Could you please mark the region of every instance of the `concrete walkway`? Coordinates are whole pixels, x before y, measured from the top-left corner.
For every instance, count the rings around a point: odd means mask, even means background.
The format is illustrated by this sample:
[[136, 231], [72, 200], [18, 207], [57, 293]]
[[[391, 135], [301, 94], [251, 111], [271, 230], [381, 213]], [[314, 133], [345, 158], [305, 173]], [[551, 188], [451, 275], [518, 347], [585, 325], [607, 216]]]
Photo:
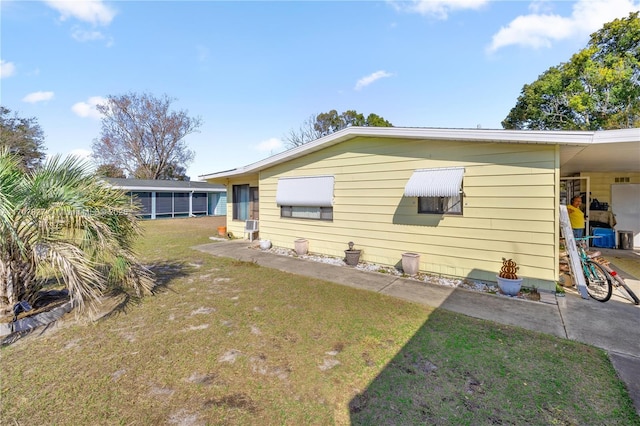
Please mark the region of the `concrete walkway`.
[[589, 344], [606, 350], [619, 376], [625, 383], [639, 415], [640, 413], [640, 306], [613, 300], [603, 303], [590, 299], [583, 299], [576, 294], [569, 293], [564, 297], [545, 297], [546, 303], [515, 299], [425, 283], [386, 274], [365, 272], [352, 268], [298, 259], [294, 257], [282, 256], [250, 247], [250, 243], [245, 240], [225, 241], [196, 246], [195, 249], [217, 256], [233, 258], [256, 263], [261, 266], [320, 279], [344, 285], [371, 291], [467, 315], [473, 317], [519, 327]]

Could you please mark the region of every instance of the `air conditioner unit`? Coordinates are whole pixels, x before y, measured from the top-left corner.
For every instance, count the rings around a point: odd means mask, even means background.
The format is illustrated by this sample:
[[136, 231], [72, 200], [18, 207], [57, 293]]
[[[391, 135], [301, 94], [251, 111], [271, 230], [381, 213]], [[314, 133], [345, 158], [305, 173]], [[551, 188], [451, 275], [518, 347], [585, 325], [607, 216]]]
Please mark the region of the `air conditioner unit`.
[[251, 242], [252, 240], [253, 242], [254, 234], [258, 232], [258, 220], [247, 220], [245, 223], [245, 228], [244, 232], [249, 234], [249, 238]]

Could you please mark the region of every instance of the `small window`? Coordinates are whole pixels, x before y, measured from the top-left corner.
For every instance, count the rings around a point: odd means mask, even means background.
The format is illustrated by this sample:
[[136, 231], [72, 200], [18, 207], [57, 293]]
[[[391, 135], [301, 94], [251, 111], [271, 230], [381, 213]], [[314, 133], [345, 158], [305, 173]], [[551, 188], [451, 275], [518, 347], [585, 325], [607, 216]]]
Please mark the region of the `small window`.
[[458, 194], [457, 196], [445, 197], [418, 197], [418, 213], [423, 214], [453, 214], [462, 215], [462, 197]]
[[442, 168], [416, 169], [413, 173], [406, 185], [404, 193], [405, 197], [418, 197], [418, 214], [447, 214], [462, 215], [462, 203], [463, 193], [462, 186], [463, 182], [464, 168], [460, 167], [446, 167]]
[[281, 217], [286, 218], [294, 218], [318, 220], [326, 220], [330, 221], [333, 220], [333, 207], [316, 207], [294, 206], [281, 206]]

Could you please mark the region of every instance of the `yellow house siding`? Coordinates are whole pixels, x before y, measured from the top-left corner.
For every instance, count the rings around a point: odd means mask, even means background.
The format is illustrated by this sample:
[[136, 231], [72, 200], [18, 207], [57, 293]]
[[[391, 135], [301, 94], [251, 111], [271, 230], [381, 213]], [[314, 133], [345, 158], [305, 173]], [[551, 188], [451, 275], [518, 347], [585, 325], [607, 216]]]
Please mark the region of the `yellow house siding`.
[[[308, 238], [310, 251], [343, 257], [348, 242], [352, 241], [363, 250], [362, 260], [388, 265], [398, 265], [402, 252], [415, 252], [421, 255], [420, 269], [429, 272], [495, 281], [495, 274], [500, 269], [502, 257], [510, 257], [517, 261], [526, 284], [551, 289], [557, 277], [557, 258], [554, 254], [557, 237], [557, 160], [555, 146], [495, 143], [475, 143], [451, 141], [420, 141], [372, 138], [356, 138], [260, 171], [260, 236], [271, 240], [274, 245], [292, 248], [295, 238]], [[463, 215], [426, 215], [417, 213], [417, 199], [404, 197], [404, 187], [416, 168], [460, 166], [465, 168], [463, 184]], [[275, 199], [278, 177], [330, 175], [335, 176], [333, 221], [324, 221], [281, 218]]]
[[[611, 185], [615, 184], [632, 183], [640, 183], [640, 173], [636, 172], [589, 172], [585, 171], [580, 173], [580, 177], [590, 177], [590, 181], [591, 199], [597, 199], [601, 202], [605, 202], [611, 204]], [[629, 182], [615, 182], [615, 178], [629, 178]], [[582, 193], [586, 191], [585, 185], [581, 184], [581, 189]]]

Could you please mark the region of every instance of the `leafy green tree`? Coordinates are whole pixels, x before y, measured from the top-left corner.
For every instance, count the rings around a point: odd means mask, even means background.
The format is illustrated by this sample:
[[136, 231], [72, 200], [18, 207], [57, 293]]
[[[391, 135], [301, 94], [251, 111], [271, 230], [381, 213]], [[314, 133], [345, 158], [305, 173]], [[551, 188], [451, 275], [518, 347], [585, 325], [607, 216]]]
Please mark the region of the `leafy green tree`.
[[394, 127], [391, 123], [383, 118], [375, 114], [371, 114], [365, 119], [364, 115], [354, 110], [348, 110], [339, 114], [335, 109], [331, 111], [313, 115], [303, 123], [299, 130], [290, 130], [289, 134], [284, 138], [288, 148], [299, 146], [351, 126], [388, 127]]
[[65, 159], [55, 156], [33, 171], [28, 172], [20, 168], [20, 158], [4, 149], [0, 151], [0, 311], [7, 312], [20, 300], [31, 300], [47, 279], [55, 278], [68, 289], [72, 303], [81, 313], [109, 289], [131, 287], [140, 295], [151, 292], [154, 285], [151, 272], [136, 259], [132, 246], [140, 231], [134, 209], [125, 193], [101, 183], [98, 177], [91, 173], [89, 165], [74, 157]]
[[586, 48], [573, 55], [569, 62], [552, 67], [546, 71], [534, 82], [524, 86], [516, 103], [502, 123], [503, 127], [509, 129], [530, 129], [589, 130], [631, 128], [640, 126], [640, 25], [639, 12], [633, 12], [627, 18], [617, 19], [610, 23], [605, 24], [603, 28], [592, 35]]
[[187, 146], [184, 138], [192, 133], [197, 132], [202, 122], [200, 118], [189, 117], [186, 111], [171, 111], [171, 105], [174, 100], [165, 95], [159, 99], [147, 93], [140, 94], [131, 93], [119, 96], [109, 96], [106, 103], [96, 107], [103, 116], [100, 139], [94, 140], [92, 147], [94, 160], [100, 165], [112, 164], [124, 171], [127, 176], [145, 179], [160, 179], [170, 173], [170, 168], [185, 167], [193, 160], [194, 154]]
[[375, 127], [393, 127], [393, 125], [387, 120], [386, 120], [382, 117], [372, 113], [367, 116], [364, 126]]
[[10, 109], [0, 106], [0, 149], [5, 148], [19, 157], [21, 167], [26, 170], [31, 170], [39, 166], [45, 158], [44, 147], [44, 133], [35, 118], [22, 118], [17, 116], [17, 114], [12, 114]]

